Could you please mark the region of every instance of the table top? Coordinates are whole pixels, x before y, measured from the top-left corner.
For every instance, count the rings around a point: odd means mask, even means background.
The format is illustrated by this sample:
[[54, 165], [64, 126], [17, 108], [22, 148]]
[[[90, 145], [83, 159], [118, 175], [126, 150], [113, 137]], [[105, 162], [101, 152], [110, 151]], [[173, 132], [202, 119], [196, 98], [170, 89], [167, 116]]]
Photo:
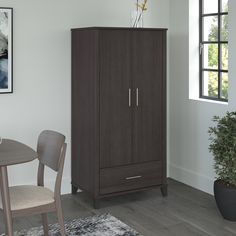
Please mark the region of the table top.
[[5, 166], [18, 164], [28, 162], [33, 160], [37, 158], [38, 156], [37, 152], [35, 151], [31, 148], [24, 144], [17, 141], [12, 140], [8, 139], [2, 139], [2, 143], [0, 145], [0, 166]]

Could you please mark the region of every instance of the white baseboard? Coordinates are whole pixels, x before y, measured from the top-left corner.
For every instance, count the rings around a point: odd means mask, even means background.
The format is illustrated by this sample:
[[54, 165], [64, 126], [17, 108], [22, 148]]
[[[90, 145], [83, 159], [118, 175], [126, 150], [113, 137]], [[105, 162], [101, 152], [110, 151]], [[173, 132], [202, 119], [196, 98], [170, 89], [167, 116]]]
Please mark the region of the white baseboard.
[[[207, 176], [198, 173], [191, 170], [186, 169], [171, 163], [167, 163], [168, 168], [167, 171], [167, 176], [176, 180], [183, 183], [210, 194], [213, 194], [213, 187], [214, 179], [210, 178]], [[69, 177], [63, 177], [62, 180], [61, 190], [61, 194], [67, 194], [71, 193], [71, 178]], [[45, 186], [54, 191], [54, 188], [55, 180], [49, 180], [45, 179]], [[34, 185], [37, 183], [33, 183], [29, 182], [31, 183], [23, 183], [25, 184]], [[77, 191], [80, 192], [80, 190]]]
[[200, 190], [208, 193], [212, 195], [213, 195], [213, 187], [214, 179], [212, 179], [204, 175], [198, 173], [191, 170], [186, 169], [170, 163], [168, 165], [169, 167], [168, 176], [178, 181], [193, 187]]

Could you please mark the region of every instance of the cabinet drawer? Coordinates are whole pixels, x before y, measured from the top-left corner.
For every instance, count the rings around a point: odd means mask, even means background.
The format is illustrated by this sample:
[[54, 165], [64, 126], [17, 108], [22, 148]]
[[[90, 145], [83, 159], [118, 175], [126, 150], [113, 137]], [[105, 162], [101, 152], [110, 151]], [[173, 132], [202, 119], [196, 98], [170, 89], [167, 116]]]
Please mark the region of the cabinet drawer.
[[105, 168], [100, 170], [100, 194], [105, 194], [125, 191], [148, 187], [162, 184], [161, 183], [162, 171], [162, 163], [158, 161], [155, 162], [151, 162], [139, 164], [110, 168]]

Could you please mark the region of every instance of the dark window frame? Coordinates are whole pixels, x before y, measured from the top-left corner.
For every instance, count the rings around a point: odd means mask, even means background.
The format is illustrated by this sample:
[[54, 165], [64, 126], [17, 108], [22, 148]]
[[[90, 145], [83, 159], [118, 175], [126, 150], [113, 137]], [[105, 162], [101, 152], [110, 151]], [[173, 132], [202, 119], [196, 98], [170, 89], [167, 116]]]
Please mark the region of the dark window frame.
[[[200, 98], [219, 101], [228, 102], [228, 99], [223, 98], [222, 95], [222, 73], [228, 73], [228, 70], [221, 69], [222, 67], [222, 63], [221, 59], [222, 53], [221, 46], [224, 44], [228, 44], [228, 41], [221, 41], [221, 30], [222, 26], [221, 17], [224, 15], [228, 15], [228, 12], [223, 12], [221, 8], [222, 4], [222, 0], [218, 0], [218, 12], [216, 13], [204, 14], [203, 11], [203, 6], [204, 0], [199, 0], [199, 20], [200, 18], [199, 27], [199, 43], [200, 41], [199, 48], [199, 59], [200, 57], [199, 63], [200, 71], [199, 69], [200, 74], [199, 87], [200, 85], [199, 94]], [[205, 44], [217, 44], [218, 46], [218, 69], [216, 69], [204, 68], [203, 62], [203, 55], [204, 57], [203, 49]], [[203, 86], [204, 80], [204, 71], [209, 71], [218, 72], [218, 97], [213, 97], [204, 95], [204, 90]], [[209, 16], [217, 16], [218, 18], [218, 37], [217, 41], [203, 41], [204, 37], [203, 33], [204, 27], [203, 28], [204, 17], [208, 17]]]

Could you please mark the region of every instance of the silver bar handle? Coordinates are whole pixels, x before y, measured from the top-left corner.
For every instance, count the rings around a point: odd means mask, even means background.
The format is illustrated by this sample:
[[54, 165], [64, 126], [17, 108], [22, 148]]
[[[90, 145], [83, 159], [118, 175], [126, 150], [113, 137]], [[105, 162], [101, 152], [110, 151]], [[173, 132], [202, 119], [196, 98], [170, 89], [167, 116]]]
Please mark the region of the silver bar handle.
[[131, 106], [131, 89], [129, 87], [128, 92], [129, 95], [128, 96], [128, 103], [130, 108]]
[[129, 180], [142, 178], [142, 176], [130, 176], [132, 177], [127, 177], [124, 179]]
[[139, 104], [139, 90], [140, 89], [136, 88], [136, 105], [138, 108]]

